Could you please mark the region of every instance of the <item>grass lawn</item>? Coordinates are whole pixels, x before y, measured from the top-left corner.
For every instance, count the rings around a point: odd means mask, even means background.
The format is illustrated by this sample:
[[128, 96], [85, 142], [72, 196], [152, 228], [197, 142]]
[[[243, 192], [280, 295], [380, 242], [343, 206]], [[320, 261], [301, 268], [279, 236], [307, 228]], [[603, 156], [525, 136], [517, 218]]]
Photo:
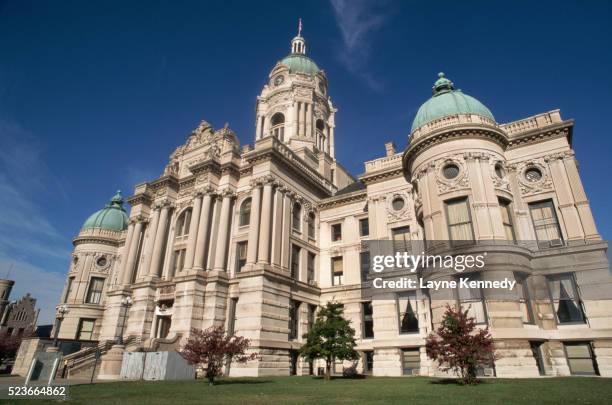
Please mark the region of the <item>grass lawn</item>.
[[[612, 404], [612, 379], [600, 378], [582, 378], [502, 379], [488, 379], [475, 386], [460, 386], [453, 381], [422, 377], [399, 378], [335, 379], [329, 382], [313, 377], [262, 377], [258, 378], [235, 378], [222, 380], [212, 387], [202, 380], [194, 381], [124, 382], [74, 386], [70, 387], [70, 403], [81, 404], [106, 403], [121, 404], [165, 404], [180, 405], [188, 403], [227, 404], [249, 405], [262, 404], [303, 403], [324, 404], [350, 403], [457, 404], [562, 404]], [[42, 404], [40, 400], [32, 402]], [[22, 400], [14, 403], [27, 402]]]

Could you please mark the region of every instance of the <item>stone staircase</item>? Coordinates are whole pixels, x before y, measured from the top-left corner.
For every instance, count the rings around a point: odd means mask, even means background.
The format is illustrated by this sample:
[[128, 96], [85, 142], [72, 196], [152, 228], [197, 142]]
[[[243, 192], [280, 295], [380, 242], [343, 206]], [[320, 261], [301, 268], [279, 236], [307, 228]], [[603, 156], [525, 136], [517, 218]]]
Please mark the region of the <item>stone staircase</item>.
[[[78, 379], [91, 378], [92, 372], [96, 378], [100, 365], [101, 359], [115, 343], [115, 341], [105, 341], [96, 346], [90, 347], [82, 349], [74, 353], [64, 356], [62, 360], [62, 366], [58, 371], [58, 377], [70, 379]], [[132, 336], [127, 338], [124, 342], [127, 351], [135, 351], [141, 349], [142, 345], [141, 338]], [[96, 364], [96, 353], [99, 349], [99, 357]], [[93, 369], [94, 365], [96, 368], [95, 373]]]

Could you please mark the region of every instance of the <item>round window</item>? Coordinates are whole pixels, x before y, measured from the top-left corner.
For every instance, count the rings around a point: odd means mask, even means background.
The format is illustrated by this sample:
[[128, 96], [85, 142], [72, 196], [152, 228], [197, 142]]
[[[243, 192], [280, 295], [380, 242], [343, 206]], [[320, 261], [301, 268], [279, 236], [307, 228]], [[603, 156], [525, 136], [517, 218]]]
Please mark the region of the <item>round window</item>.
[[495, 166], [495, 171], [496, 175], [500, 178], [504, 178], [505, 176], [505, 170], [501, 162], [498, 162]]
[[107, 265], [107, 261], [106, 257], [101, 257], [97, 259], [96, 263], [98, 267], [105, 267]]
[[443, 174], [446, 179], [452, 179], [456, 178], [459, 174], [459, 168], [456, 164], [452, 163], [445, 165], [443, 169]]
[[528, 169], [525, 172], [525, 177], [527, 181], [534, 182], [541, 180], [542, 176], [542, 172], [537, 168], [533, 167]]
[[395, 197], [392, 202], [392, 206], [395, 211], [398, 211], [404, 208], [405, 203], [403, 198], [399, 197]]

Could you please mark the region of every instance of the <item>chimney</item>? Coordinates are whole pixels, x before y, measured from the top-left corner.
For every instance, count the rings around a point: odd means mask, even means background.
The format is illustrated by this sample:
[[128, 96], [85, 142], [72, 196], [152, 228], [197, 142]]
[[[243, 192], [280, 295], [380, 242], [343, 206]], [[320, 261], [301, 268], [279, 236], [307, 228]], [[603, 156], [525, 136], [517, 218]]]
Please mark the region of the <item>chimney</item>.
[[396, 148], [394, 142], [387, 142], [386, 144], [385, 142], [386, 155], [387, 157], [392, 156], [396, 154]]

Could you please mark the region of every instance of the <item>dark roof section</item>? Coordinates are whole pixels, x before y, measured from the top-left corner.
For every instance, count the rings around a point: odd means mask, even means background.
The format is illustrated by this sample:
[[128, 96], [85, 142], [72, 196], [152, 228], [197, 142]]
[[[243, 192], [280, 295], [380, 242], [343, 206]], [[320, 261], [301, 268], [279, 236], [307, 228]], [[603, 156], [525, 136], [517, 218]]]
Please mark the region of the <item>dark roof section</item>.
[[358, 191], [363, 190], [367, 189], [366, 188], [365, 184], [359, 180], [355, 182], [338, 191], [335, 195], [336, 196], [347, 194]]

